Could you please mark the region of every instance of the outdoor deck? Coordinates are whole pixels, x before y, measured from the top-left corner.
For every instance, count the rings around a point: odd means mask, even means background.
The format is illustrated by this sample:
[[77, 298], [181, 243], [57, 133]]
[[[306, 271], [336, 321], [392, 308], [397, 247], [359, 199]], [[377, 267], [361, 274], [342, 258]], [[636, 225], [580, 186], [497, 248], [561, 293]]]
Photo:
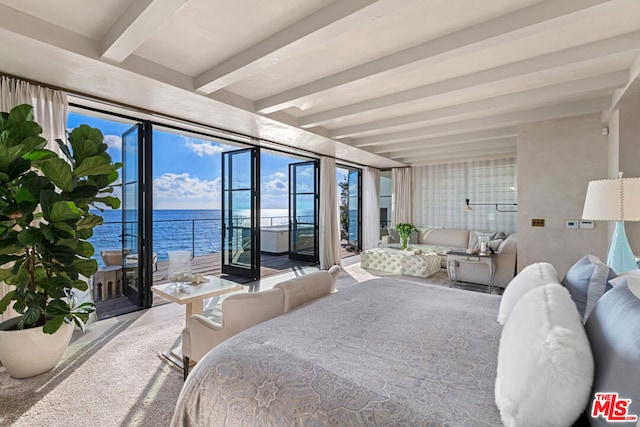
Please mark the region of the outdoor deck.
[[[200, 256], [197, 256], [192, 259], [192, 269], [194, 274], [199, 274], [224, 277], [226, 279], [242, 284], [246, 284], [251, 283], [249, 279], [243, 277], [233, 276], [222, 274], [221, 267], [221, 253], [212, 253]], [[290, 271], [297, 267], [313, 265], [306, 262], [288, 260], [288, 255], [273, 255], [261, 253], [260, 259], [261, 269], [261, 278]], [[99, 320], [138, 310], [140, 308], [122, 296], [104, 301], [95, 301], [97, 315]], [[167, 283], [168, 260], [158, 261], [158, 270], [153, 272], [153, 285]], [[153, 306], [169, 303], [169, 301], [153, 293]], [[347, 251], [343, 244], [340, 257], [344, 258], [356, 255], [356, 253]]]

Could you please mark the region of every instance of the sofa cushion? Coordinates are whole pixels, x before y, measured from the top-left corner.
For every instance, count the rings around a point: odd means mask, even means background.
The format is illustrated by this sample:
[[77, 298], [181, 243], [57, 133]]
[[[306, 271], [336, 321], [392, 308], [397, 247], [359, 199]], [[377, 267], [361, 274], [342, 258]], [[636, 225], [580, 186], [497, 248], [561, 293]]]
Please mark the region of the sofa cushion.
[[[596, 303], [585, 325], [585, 329], [590, 342], [595, 364], [595, 374], [589, 410], [593, 409], [595, 393], [618, 393], [619, 399], [631, 399], [627, 409], [627, 414], [640, 416], [640, 278], [636, 275], [629, 275], [624, 278], [625, 283], [620, 283], [604, 294]], [[607, 426], [612, 425], [599, 416], [590, 420], [591, 426]]]
[[497, 321], [504, 325], [517, 302], [528, 292], [535, 288], [543, 286], [550, 283], [560, 283], [556, 269], [549, 263], [541, 262], [532, 264], [526, 267], [511, 280], [503, 293], [499, 310]]
[[494, 232], [472, 231], [470, 231], [469, 236], [467, 247], [471, 250], [475, 250], [480, 248], [479, 237], [485, 237], [487, 242], [492, 239], [495, 234]]
[[422, 235], [424, 240], [417, 242], [420, 244], [443, 246], [455, 248], [468, 248], [469, 230], [457, 229], [431, 229]]
[[570, 426], [581, 415], [589, 400], [593, 376], [594, 365], [589, 343], [580, 318], [567, 290], [560, 285], [552, 283], [533, 289], [521, 298], [505, 324], [499, 345], [495, 393], [496, 402], [505, 426]]
[[612, 269], [603, 263], [596, 257], [592, 255], [586, 255], [572, 266], [566, 274], [561, 284], [568, 289], [572, 298], [576, 305], [584, 323], [587, 319], [597, 300], [611, 287], [607, 282], [616, 276]]

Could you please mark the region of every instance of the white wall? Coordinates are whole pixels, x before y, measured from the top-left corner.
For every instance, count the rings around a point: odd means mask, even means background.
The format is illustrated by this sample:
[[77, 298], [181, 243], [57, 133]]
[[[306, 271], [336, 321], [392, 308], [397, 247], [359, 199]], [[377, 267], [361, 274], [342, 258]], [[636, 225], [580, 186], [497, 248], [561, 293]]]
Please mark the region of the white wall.
[[[528, 124], [518, 127], [518, 271], [534, 262], [544, 261], [551, 262], [562, 277], [575, 262], [586, 254], [593, 254], [604, 260], [607, 252], [607, 224], [600, 222], [591, 230], [572, 230], [565, 227], [566, 220], [581, 218], [588, 181], [605, 178], [608, 171], [608, 148], [607, 137], [602, 135], [602, 125], [598, 114], [577, 117]], [[545, 219], [545, 227], [532, 227], [530, 221], [534, 219]]]

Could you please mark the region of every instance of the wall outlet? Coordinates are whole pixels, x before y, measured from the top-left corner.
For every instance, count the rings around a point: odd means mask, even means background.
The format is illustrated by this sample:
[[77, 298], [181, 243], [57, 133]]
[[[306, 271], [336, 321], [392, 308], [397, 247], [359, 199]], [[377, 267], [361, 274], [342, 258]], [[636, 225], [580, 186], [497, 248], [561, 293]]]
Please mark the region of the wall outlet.
[[545, 219], [532, 219], [531, 222], [532, 227], [544, 227], [545, 225]]
[[582, 229], [593, 229], [594, 227], [594, 222], [592, 221], [587, 220], [583, 220], [579, 222], [579, 227]]
[[566, 228], [569, 229], [578, 229], [579, 227], [579, 221], [577, 220], [567, 220], [566, 223]]

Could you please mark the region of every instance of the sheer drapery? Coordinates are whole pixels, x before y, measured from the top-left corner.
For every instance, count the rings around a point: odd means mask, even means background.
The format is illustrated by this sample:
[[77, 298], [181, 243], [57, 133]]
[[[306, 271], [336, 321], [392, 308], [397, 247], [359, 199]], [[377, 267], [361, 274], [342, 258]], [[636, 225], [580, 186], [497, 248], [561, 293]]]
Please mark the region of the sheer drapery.
[[[31, 104], [34, 108], [34, 119], [39, 123], [43, 130], [42, 135], [48, 141], [47, 148], [57, 153], [61, 153], [55, 139], [66, 141], [66, 125], [68, 110], [68, 104], [66, 94], [60, 91], [31, 84], [23, 81], [2, 76], [0, 80], [0, 111], [8, 111], [19, 104]], [[19, 315], [10, 306], [0, 317], [0, 321]], [[87, 291], [78, 297], [79, 301], [91, 301], [91, 293]], [[0, 299], [11, 289], [5, 284], [1, 282], [0, 291]]]
[[363, 191], [362, 208], [363, 212], [362, 241], [362, 250], [370, 249], [377, 247], [379, 242], [380, 226], [380, 173], [377, 168], [365, 167], [363, 171]]
[[319, 192], [320, 200], [319, 225], [319, 252], [320, 268], [327, 270], [334, 265], [341, 265], [340, 237], [339, 216], [339, 209], [337, 193], [336, 164], [334, 158], [322, 157], [320, 160], [320, 188]]
[[396, 224], [407, 223], [413, 223], [413, 194], [412, 175], [411, 168], [394, 168], [392, 171], [392, 215], [391, 228], [394, 228]]
[[0, 80], [0, 111], [7, 111], [16, 106], [22, 104], [31, 104], [34, 108], [34, 119], [39, 123], [43, 130], [42, 135], [47, 141], [47, 148], [59, 154], [60, 152], [58, 145], [55, 140], [60, 139], [66, 142], [67, 138], [66, 133], [66, 126], [68, 111], [68, 105], [66, 93], [61, 91], [35, 85], [19, 80], [6, 77], [3, 76]]
[[[515, 232], [517, 223], [517, 212], [498, 212], [495, 207], [495, 203], [502, 204], [500, 210], [516, 210], [508, 204], [517, 203], [517, 171], [515, 158], [509, 158], [424, 166], [415, 168], [414, 178], [416, 187], [415, 196], [415, 220], [417, 224], [426, 227], [460, 228], [464, 229]], [[469, 198], [473, 208], [471, 212], [464, 212], [465, 201]]]

